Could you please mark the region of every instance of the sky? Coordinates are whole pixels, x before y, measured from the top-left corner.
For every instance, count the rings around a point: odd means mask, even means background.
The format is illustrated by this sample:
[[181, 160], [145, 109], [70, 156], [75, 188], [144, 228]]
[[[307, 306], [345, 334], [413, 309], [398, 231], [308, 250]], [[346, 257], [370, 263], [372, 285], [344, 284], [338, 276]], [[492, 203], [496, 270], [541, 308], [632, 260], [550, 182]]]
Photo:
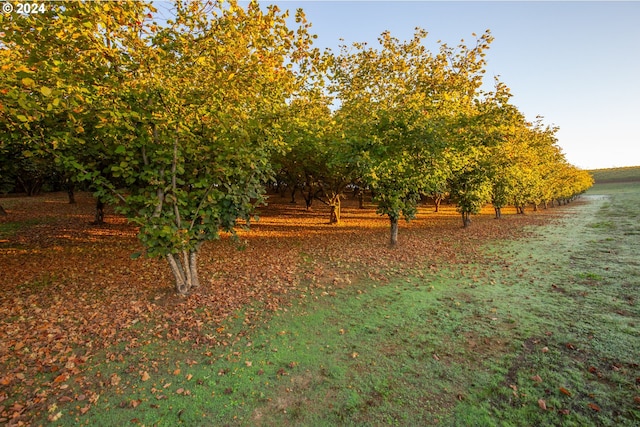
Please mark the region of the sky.
[[260, 0], [261, 5], [276, 3], [282, 10], [302, 8], [312, 25], [311, 32], [317, 34], [316, 46], [339, 52], [339, 45], [362, 41], [376, 47], [378, 35], [387, 30], [399, 40], [410, 40], [417, 26], [429, 32], [425, 43], [432, 52], [438, 51], [438, 39], [452, 47], [458, 45], [462, 38], [471, 46], [475, 39], [472, 34], [481, 35], [488, 28], [495, 39], [487, 54], [486, 79], [491, 88], [495, 75], [512, 90], [512, 102], [531, 121], [543, 115], [545, 124], [558, 126], [558, 144], [571, 164], [584, 169], [604, 168], [640, 165], [640, 1], [424, 1], [340, 1]]

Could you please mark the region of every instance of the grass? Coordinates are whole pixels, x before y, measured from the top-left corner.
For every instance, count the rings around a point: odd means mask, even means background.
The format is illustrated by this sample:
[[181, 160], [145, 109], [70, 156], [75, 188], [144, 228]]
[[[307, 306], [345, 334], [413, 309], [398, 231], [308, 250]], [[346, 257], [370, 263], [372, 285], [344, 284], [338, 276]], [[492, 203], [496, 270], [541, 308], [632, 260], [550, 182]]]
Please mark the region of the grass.
[[617, 183], [640, 182], [640, 166], [636, 166], [632, 167], [613, 168], [590, 170], [590, 172], [594, 178], [596, 184]]
[[[638, 262], [640, 222], [638, 186], [617, 184], [615, 190], [605, 195], [596, 188], [586, 196], [588, 203], [573, 207], [572, 213], [533, 231], [524, 239], [490, 243], [473, 262], [442, 267], [425, 266], [391, 273], [388, 281], [364, 279], [350, 285], [329, 285], [309, 293], [311, 282], [302, 283], [300, 293], [290, 295], [290, 306], [271, 315], [251, 316], [264, 308], [258, 305], [241, 309], [210, 333], [226, 334], [226, 341], [213, 346], [163, 338], [170, 324], [140, 327], [138, 339], [94, 354], [87, 376], [94, 384], [95, 395], [71, 390], [71, 407], [51, 406], [38, 422], [54, 425], [154, 425], [307, 426], [362, 425], [516, 426], [527, 425], [588, 426], [634, 426], [640, 424], [639, 357], [640, 311], [637, 300], [640, 271]], [[303, 253], [302, 263], [314, 263], [313, 254]]]

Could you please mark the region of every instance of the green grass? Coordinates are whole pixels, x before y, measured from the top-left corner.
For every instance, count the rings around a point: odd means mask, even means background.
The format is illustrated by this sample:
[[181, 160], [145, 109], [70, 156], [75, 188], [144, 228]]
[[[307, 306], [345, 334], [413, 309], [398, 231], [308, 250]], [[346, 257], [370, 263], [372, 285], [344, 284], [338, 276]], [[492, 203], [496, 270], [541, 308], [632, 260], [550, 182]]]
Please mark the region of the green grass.
[[640, 166], [635, 166], [631, 167], [626, 167], [603, 169], [597, 169], [589, 171], [594, 178], [596, 184], [623, 182], [640, 182]]
[[[70, 384], [71, 403], [51, 409], [51, 425], [242, 426], [264, 425], [303, 426], [364, 425], [512, 426], [533, 425], [582, 426], [634, 426], [640, 423], [639, 389], [640, 313], [638, 302], [640, 240], [634, 233], [640, 232], [640, 193], [636, 185], [604, 195], [590, 190], [587, 204], [572, 207], [571, 214], [521, 240], [495, 243], [485, 247], [485, 260], [433, 272], [429, 268], [398, 274], [386, 285], [367, 280], [342, 289], [328, 288], [321, 294], [296, 296], [289, 308], [252, 325], [241, 311], [223, 326], [228, 339], [225, 345], [211, 346], [164, 340], [165, 325], [140, 326], [140, 339], [94, 355], [87, 376], [96, 395], [84, 395], [80, 388]], [[91, 402], [91, 408], [84, 416], [77, 413]]]

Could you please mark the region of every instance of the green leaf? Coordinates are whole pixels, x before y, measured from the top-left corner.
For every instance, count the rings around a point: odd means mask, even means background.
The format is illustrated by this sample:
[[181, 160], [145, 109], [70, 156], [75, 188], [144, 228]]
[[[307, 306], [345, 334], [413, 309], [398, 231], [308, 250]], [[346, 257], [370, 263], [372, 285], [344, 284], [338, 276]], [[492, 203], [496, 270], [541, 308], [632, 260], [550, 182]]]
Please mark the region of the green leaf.
[[16, 118], [22, 122], [27, 122], [30, 120], [24, 115], [17, 115]]
[[43, 86], [40, 88], [40, 92], [46, 97], [48, 97], [51, 95], [52, 91], [51, 89], [45, 86]]

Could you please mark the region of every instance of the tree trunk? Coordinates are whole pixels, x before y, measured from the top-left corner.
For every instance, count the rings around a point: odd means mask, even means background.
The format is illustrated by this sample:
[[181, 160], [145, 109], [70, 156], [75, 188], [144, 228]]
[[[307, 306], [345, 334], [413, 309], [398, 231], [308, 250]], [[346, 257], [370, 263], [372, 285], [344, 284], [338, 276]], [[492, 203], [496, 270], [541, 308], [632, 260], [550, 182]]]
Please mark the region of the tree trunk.
[[495, 211], [495, 219], [500, 219], [501, 217], [501, 208], [499, 207], [494, 207]]
[[72, 182], [68, 182], [67, 185], [67, 192], [68, 196], [69, 204], [74, 204], [76, 203], [74, 190], [75, 188], [75, 184]]
[[462, 212], [462, 216], [463, 226], [464, 228], [468, 227], [471, 223], [470, 214], [469, 212]]
[[398, 233], [398, 218], [392, 217], [390, 217], [390, 245], [394, 247], [397, 243]]
[[181, 295], [188, 295], [192, 289], [199, 287], [199, 282], [197, 266], [197, 250], [188, 251], [184, 250], [179, 254], [168, 254], [167, 259], [175, 279], [175, 288], [177, 293]]
[[359, 201], [359, 209], [364, 209], [364, 191], [363, 189], [359, 189], [358, 197]]
[[104, 203], [102, 200], [98, 199], [96, 201], [96, 206], [95, 219], [94, 224], [103, 224], [104, 222], [104, 215], [105, 217], [104, 210]]
[[533, 211], [536, 212], [538, 211], [538, 205], [539, 204], [535, 203], [533, 205]]
[[308, 211], [312, 210], [311, 209], [313, 199], [313, 195], [311, 190], [309, 190], [308, 194], [304, 195], [305, 203], [305, 209]]
[[439, 212], [439, 208], [442, 200], [442, 198], [438, 196], [436, 196], [435, 198], [434, 196], [435, 212], [437, 213]]
[[0, 205], [0, 216], [7, 216], [7, 213], [4, 208]]
[[295, 204], [296, 203], [295, 198], [295, 194], [297, 189], [296, 186], [293, 186], [291, 192], [291, 198], [290, 202], [291, 204]]
[[341, 210], [340, 195], [334, 195], [329, 199], [330, 205], [330, 215], [329, 224], [337, 224], [340, 222]]

